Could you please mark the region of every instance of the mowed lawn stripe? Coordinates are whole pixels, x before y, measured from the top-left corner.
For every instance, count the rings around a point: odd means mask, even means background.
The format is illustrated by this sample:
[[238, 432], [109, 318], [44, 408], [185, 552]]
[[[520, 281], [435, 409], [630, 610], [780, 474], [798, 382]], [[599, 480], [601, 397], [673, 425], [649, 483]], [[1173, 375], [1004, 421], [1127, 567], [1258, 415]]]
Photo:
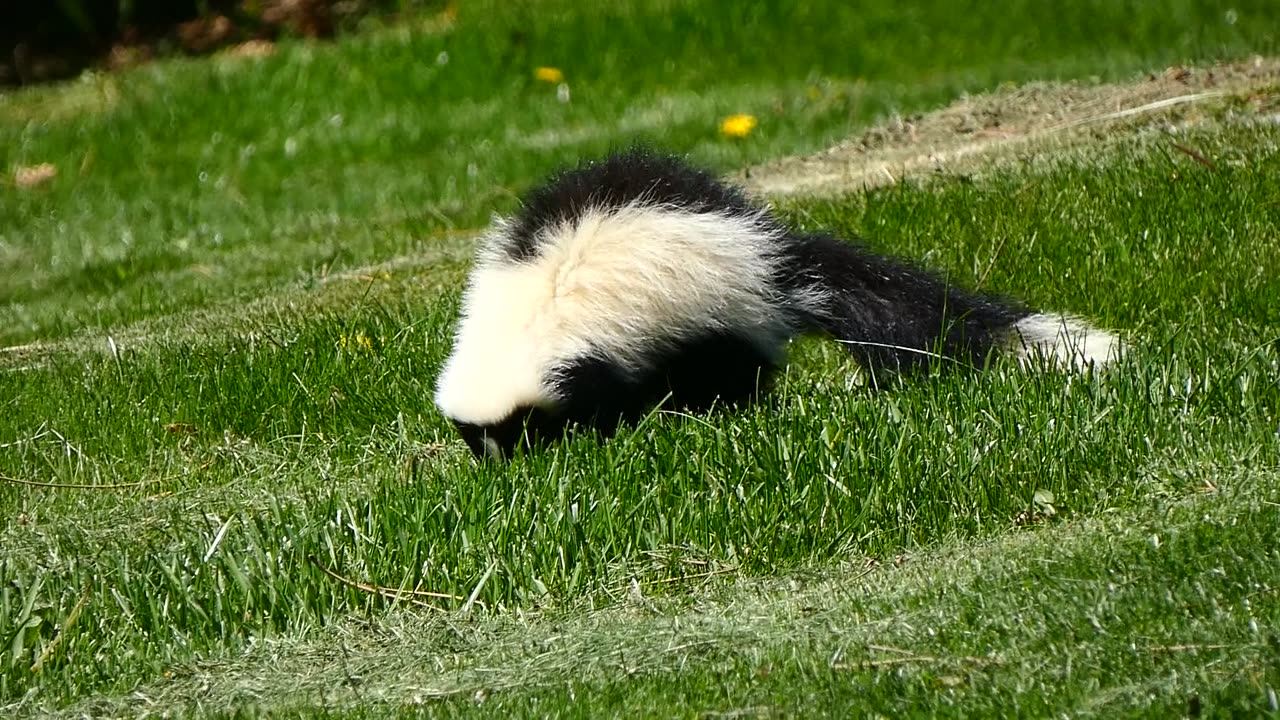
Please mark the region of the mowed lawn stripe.
[[381, 717], [390, 715], [542, 717], [661, 716], [777, 715], [837, 717], [878, 713], [960, 717], [975, 715], [1118, 717], [1185, 714], [1192, 707], [1211, 715], [1266, 714], [1280, 685], [1280, 553], [1280, 472], [1206, 465], [1191, 472], [1202, 491], [1178, 497], [1158, 496], [1132, 508], [1069, 521], [1040, 518], [1041, 527], [1010, 532], [988, 542], [959, 541], [876, 565], [855, 559], [728, 581], [710, 576], [688, 580], [689, 593], [672, 594], [665, 583], [640, 582], [616, 589], [616, 600], [603, 609], [571, 607], [537, 613], [444, 618], [410, 609], [382, 614], [375, 623], [353, 619], [254, 646], [242, 653], [199, 661], [145, 684], [133, 693], [73, 704], [64, 713], [188, 712], [196, 707], [271, 709], [310, 716]]

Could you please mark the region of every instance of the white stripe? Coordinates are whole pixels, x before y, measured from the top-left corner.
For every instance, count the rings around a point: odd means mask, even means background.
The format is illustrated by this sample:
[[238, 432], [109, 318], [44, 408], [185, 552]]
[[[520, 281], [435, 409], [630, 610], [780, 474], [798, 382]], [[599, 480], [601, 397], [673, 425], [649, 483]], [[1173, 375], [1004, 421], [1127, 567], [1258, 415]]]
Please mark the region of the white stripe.
[[624, 371], [645, 369], [663, 349], [663, 343], [709, 329], [732, 330], [757, 339], [763, 351], [779, 356], [791, 332], [782, 300], [770, 294], [775, 239], [754, 218], [692, 212], [661, 206], [634, 204], [618, 209], [586, 211], [572, 222], [543, 230], [536, 257], [524, 262], [513, 262], [502, 253], [507, 226], [499, 226], [483, 250], [469, 282], [453, 351], [437, 383], [436, 404], [453, 420], [483, 425], [503, 420], [517, 407], [554, 405], [556, 398], [546, 383], [548, 372], [558, 363], [591, 352], [605, 355]]

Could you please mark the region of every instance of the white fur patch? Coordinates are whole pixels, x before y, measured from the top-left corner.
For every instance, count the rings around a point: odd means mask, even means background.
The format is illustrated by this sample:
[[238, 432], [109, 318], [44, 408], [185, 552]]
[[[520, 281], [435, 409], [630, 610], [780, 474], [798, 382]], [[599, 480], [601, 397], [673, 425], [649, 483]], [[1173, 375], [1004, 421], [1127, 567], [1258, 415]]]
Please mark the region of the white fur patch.
[[623, 371], [644, 369], [667, 342], [707, 329], [734, 329], [756, 339], [762, 350], [779, 355], [791, 331], [778, 298], [769, 295], [774, 262], [769, 252], [774, 241], [751, 219], [637, 204], [618, 209], [587, 211], [574, 222], [546, 229], [538, 240], [539, 254], [527, 262], [513, 262], [503, 252], [505, 227], [499, 226], [481, 253], [466, 290], [453, 351], [439, 378], [435, 400], [442, 412], [455, 421], [484, 425], [500, 422], [521, 406], [553, 406], [557, 400], [546, 376], [556, 364], [592, 352], [610, 357]]
[[1015, 325], [1013, 342], [1018, 358], [1024, 361], [1040, 357], [1059, 363], [1069, 370], [1078, 371], [1093, 367], [1100, 368], [1117, 359], [1122, 351], [1122, 343], [1113, 333], [1093, 327], [1082, 319], [1067, 315], [1034, 314], [1020, 321]]

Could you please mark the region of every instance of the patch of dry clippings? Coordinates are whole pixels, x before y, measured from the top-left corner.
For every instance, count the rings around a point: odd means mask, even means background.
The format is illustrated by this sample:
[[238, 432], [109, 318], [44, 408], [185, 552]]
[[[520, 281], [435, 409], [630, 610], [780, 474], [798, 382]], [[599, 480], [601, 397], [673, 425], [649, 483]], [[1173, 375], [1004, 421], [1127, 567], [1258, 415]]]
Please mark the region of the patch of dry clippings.
[[960, 171], [994, 167], [1020, 153], [1059, 150], [1083, 143], [1095, 142], [1098, 132], [1123, 126], [1164, 126], [1170, 123], [1197, 124], [1216, 118], [1209, 110], [1227, 105], [1240, 112], [1274, 112], [1280, 95], [1280, 58], [1258, 58], [1197, 68], [1176, 67], [1124, 83], [1037, 83], [964, 98], [939, 111], [902, 118], [896, 117], [813, 155], [780, 159], [735, 174], [731, 179], [762, 195], [827, 195], [886, 185], [943, 170]]

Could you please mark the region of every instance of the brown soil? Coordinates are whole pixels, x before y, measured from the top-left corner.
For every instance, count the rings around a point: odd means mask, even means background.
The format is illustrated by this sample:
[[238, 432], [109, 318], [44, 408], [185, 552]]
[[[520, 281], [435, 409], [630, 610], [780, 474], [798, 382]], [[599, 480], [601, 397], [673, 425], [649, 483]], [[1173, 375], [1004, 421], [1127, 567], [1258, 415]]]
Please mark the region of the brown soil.
[[813, 155], [780, 159], [742, 171], [733, 178], [754, 193], [766, 195], [833, 194], [894, 183], [906, 178], [1000, 166], [999, 161], [1095, 141], [1101, 132], [1134, 126], [1205, 121], [1213, 116], [1209, 110], [1226, 107], [1252, 113], [1268, 113], [1280, 119], [1280, 59], [1256, 57], [1246, 61], [1195, 68], [1174, 68], [1128, 83], [1039, 83], [963, 98], [942, 110], [906, 118], [895, 118]]

